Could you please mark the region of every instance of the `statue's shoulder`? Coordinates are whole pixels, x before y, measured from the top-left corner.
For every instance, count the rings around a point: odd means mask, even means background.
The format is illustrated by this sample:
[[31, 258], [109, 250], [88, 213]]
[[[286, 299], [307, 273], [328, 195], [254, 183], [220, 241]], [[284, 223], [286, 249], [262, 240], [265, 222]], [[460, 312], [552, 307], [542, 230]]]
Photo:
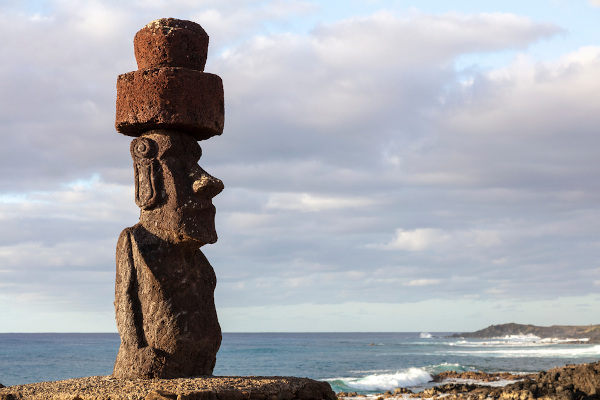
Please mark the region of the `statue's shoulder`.
[[131, 247], [131, 242], [136, 240], [135, 239], [135, 232], [139, 229], [138, 224], [134, 225], [135, 226], [125, 228], [121, 233], [118, 239], [117, 244], [117, 250], [124, 247], [129, 248]]

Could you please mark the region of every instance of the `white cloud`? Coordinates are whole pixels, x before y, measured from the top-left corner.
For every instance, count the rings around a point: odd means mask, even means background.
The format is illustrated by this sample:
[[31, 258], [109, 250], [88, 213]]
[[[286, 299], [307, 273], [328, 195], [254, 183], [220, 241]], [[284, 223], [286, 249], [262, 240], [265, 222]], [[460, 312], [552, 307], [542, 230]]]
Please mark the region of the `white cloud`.
[[89, 266], [97, 265], [99, 260], [111, 260], [110, 255], [114, 250], [116, 240], [107, 240], [100, 242], [92, 242], [88, 240], [84, 241], [62, 242], [54, 245], [48, 245], [43, 243], [33, 242], [25, 242], [14, 245], [0, 247], [0, 262], [8, 271], [17, 272], [20, 267], [48, 269], [61, 269], [76, 266], [82, 268]]
[[417, 280], [412, 280], [405, 283], [406, 286], [418, 286], [416, 287], [427, 286], [437, 285], [443, 282], [439, 279], [415, 279]]
[[59, 220], [71, 220], [78, 221], [82, 224], [95, 222], [99, 220], [106, 222], [108, 221], [119, 222], [126, 220], [135, 221], [139, 213], [137, 207], [130, 203], [134, 197], [133, 185], [123, 185], [103, 181], [97, 174], [87, 179], [81, 179], [64, 184], [50, 191], [37, 191], [17, 193], [8, 193], [0, 196], [0, 219], [36, 218], [44, 217]]
[[379, 248], [387, 250], [397, 250], [418, 251], [422, 251], [443, 243], [450, 239], [449, 235], [438, 229], [424, 228], [420, 228], [411, 231], [407, 231], [402, 229], [396, 229], [396, 237], [389, 243], [382, 245], [372, 245], [369, 247]]
[[329, 197], [314, 195], [307, 193], [273, 193], [270, 197], [266, 205], [267, 208], [276, 209], [293, 210], [305, 212], [317, 212], [327, 210], [364, 207], [373, 204], [373, 200], [366, 198], [353, 198]]
[[391, 241], [385, 244], [369, 244], [366, 248], [375, 248], [387, 250], [423, 251], [428, 250], [446, 251], [450, 248], [457, 250], [471, 247], [480, 249], [484, 249], [499, 246], [503, 244], [500, 231], [474, 229], [462, 231], [454, 231], [450, 232], [435, 228], [419, 228], [412, 230], [397, 229], [395, 238]]
[[[257, 37], [231, 50], [214, 64], [228, 83], [229, 93], [233, 102], [244, 105], [243, 124], [252, 124], [255, 119], [263, 121], [268, 118], [273, 126], [280, 120], [293, 126], [284, 130], [287, 134], [285, 143], [292, 145], [297, 139], [305, 143], [307, 132], [313, 131], [312, 139], [317, 141], [310, 149], [319, 149], [339, 158], [344, 155], [338, 151], [350, 148], [357, 153], [346, 154], [346, 160], [360, 160], [353, 155], [386, 139], [384, 130], [392, 128], [388, 124], [397, 123], [401, 132], [423, 114], [421, 109], [435, 106], [437, 92], [451, 74], [451, 62], [457, 55], [514, 47], [523, 47], [537, 39], [551, 36], [559, 31], [556, 26], [536, 24], [529, 19], [508, 14], [480, 14], [467, 16], [453, 13], [436, 16], [421, 14], [413, 15], [409, 18], [400, 18], [390, 13], [382, 12], [366, 17], [351, 19], [319, 27], [308, 36], [285, 34]], [[363, 133], [351, 136], [347, 135], [348, 129]], [[336, 139], [327, 145], [319, 145], [329, 138]], [[297, 151], [302, 151], [307, 145], [297, 145]], [[266, 142], [268, 150], [272, 143]]]
[[527, 188], [551, 188], [561, 191], [588, 190], [598, 172], [593, 149], [600, 144], [594, 129], [600, 122], [595, 106], [600, 100], [600, 84], [592, 78], [600, 72], [600, 47], [585, 47], [554, 62], [536, 63], [524, 56], [518, 58], [509, 66], [477, 77], [472, 85], [462, 89], [462, 95], [452, 98], [444, 116], [439, 121], [439, 133], [432, 146], [421, 151], [399, 155], [407, 169], [424, 184], [437, 182], [426, 177], [437, 176], [439, 184], [458, 184], [464, 186], [486, 186], [492, 188], [520, 188], [527, 197]]

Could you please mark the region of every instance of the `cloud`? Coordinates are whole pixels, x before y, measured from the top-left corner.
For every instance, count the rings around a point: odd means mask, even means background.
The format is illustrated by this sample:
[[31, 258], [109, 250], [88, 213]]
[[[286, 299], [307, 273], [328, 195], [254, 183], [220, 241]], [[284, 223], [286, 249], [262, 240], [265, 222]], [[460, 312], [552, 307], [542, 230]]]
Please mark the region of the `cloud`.
[[416, 229], [412, 231], [406, 231], [402, 229], [397, 229], [395, 239], [384, 245], [371, 245], [370, 247], [393, 250], [422, 251], [438, 244], [441, 244], [449, 239], [449, 236], [445, 234], [440, 230], [436, 229], [422, 228], [424, 229]]
[[[212, 65], [223, 77], [229, 98], [228, 125], [229, 139], [222, 137], [231, 148], [234, 142], [245, 152], [227, 153], [239, 163], [248, 163], [248, 157], [271, 161], [276, 157], [289, 162], [295, 160], [326, 160], [327, 164], [355, 169], [380, 161], [381, 152], [391, 144], [406, 145], [424, 133], [430, 121], [427, 114], [438, 105], [439, 92], [456, 77], [451, 62], [460, 55], [478, 52], [492, 52], [502, 48], [525, 47], [532, 41], [551, 36], [560, 31], [556, 26], [537, 24], [527, 19], [505, 14], [487, 14], [466, 16], [455, 14], [436, 16], [417, 14], [407, 19], [383, 12], [373, 15], [320, 26], [306, 36], [288, 33], [254, 37], [241, 45], [230, 49]], [[251, 128], [254, 135], [239, 135], [245, 128]], [[269, 129], [264, 128], [264, 121], [269, 121]], [[256, 140], [258, 134], [264, 139]]]
[[426, 286], [437, 285], [443, 282], [439, 279], [418, 279], [414, 280], [411, 280], [404, 285], [409, 286]]
[[118, 225], [126, 221], [133, 224], [137, 219], [137, 208], [129, 204], [133, 198], [132, 186], [107, 183], [96, 175], [87, 179], [83, 179], [61, 185], [55, 191], [38, 191], [26, 193], [6, 194], [0, 196], [0, 218], [3, 228], [0, 232], [0, 279], [4, 284], [2, 295], [10, 295], [11, 301], [37, 305], [37, 310], [53, 307], [71, 312], [106, 312], [111, 303], [114, 284], [114, 253], [120, 229]]
[[316, 196], [306, 193], [273, 193], [268, 201], [266, 205], [267, 208], [278, 209], [294, 210], [306, 212], [316, 212], [326, 210], [363, 207], [372, 204], [373, 200], [366, 198], [353, 198], [331, 197]]
[[594, 6], [595, 7], [600, 7], [600, 0], [589, 0], [590, 5]]
[[[250, 1], [156, 2], [48, 2], [45, 9], [31, 11], [14, 4], [0, 11], [0, 29], [10, 61], [0, 64], [0, 115], [3, 143], [0, 152], [1, 290], [26, 305], [45, 303], [74, 313], [85, 307], [105, 313], [111, 312], [114, 246], [120, 230], [136, 223], [139, 211], [134, 203], [129, 139], [113, 131], [116, 75], [136, 69], [131, 40], [136, 31], [154, 18], [172, 15], [199, 21], [212, 37], [207, 71], [223, 77], [226, 100], [225, 134], [202, 143], [202, 166], [225, 182], [226, 190], [215, 198], [219, 243], [202, 248], [218, 274], [217, 305], [222, 308], [304, 304], [309, 297], [314, 304], [395, 303], [431, 299], [529, 300], [596, 293], [599, 276], [592, 266], [597, 256], [600, 223], [597, 155], [599, 49], [593, 46], [576, 49], [560, 58], [541, 63], [527, 53], [531, 45], [564, 32], [559, 26], [508, 13], [440, 13], [374, 11], [370, 14], [313, 23], [321, 17], [317, 2]], [[464, 55], [516, 53], [511, 63], [480, 70], [458, 70], [455, 61]]]
[[477, 230], [446, 232], [440, 229], [428, 228], [419, 228], [409, 231], [402, 229], [397, 229], [395, 238], [391, 241], [385, 244], [370, 244], [366, 246], [367, 248], [388, 250], [423, 251], [428, 250], [447, 251], [451, 248], [488, 248], [501, 245], [502, 241], [500, 232], [489, 230]]
[[[459, 182], [466, 186], [475, 186], [526, 188], [587, 191], [596, 172], [592, 148], [598, 144], [597, 136], [593, 133], [599, 118], [593, 105], [599, 100], [598, 85], [591, 79], [600, 69], [600, 47], [586, 47], [550, 63], [535, 63], [523, 56], [506, 68], [495, 70], [477, 77], [448, 100], [446, 115], [440, 119], [439, 134], [433, 146], [406, 156], [398, 155], [413, 174], [413, 178], [424, 182], [441, 184]], [[443, 171], [451, 171], [461, 179], [448, 180], [439, 173]], [[437, 173], [438, 180], [428, 178]]]

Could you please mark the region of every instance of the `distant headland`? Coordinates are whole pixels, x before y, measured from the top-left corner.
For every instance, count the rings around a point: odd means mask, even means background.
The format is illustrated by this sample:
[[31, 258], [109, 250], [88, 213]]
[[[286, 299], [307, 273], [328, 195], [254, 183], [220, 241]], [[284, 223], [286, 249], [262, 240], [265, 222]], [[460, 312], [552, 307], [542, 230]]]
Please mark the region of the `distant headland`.
[[513, 323], [506, 323], [508, 324], [493, 325], [481, 330], [475, 332], [455, 334], [450, 337], [477, 338], [486, 339], [502, 337], [513, 335], [533, 335], [543, 339], [573, 340], [574, 343], [600, 343], [600, 325], [571, 326], [561, 325], [554, 325], [548, 327]]

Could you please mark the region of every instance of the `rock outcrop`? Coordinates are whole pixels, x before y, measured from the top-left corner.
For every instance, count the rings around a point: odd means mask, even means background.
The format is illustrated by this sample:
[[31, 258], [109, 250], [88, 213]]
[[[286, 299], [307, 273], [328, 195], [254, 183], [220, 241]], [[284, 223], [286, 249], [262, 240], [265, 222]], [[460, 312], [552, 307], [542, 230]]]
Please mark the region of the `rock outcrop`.
[[115, 312], [121, 343], [113, 371], [113, 377], [129, 379], [175, 378], [212, 375], [221, 341], [221, 333], [214, 302], [216, 278], [213, 268], [200, 250], [201, 245], [216, 243], [215, 212], [211, 199], [224, 189], [223, 183], [206, 172], [197, 164], [203, 152], [197, 142], [223, 133], [224, 105], [221, 78], [204, 72], [209, 37], [201, 26], [193, 22], [169, 18], [152, 21], [137, 33], [134, 40], [135, 54], [139, 70], [120, 75], [117, 81], [116, 128], [120, 133], [134, 137], [130, 147], [134, 167], [135, 201], [141, 210], [139, 223], [124, 230], [118, 239], [116, 259]]
[[469, 332], [452, 335], [452, 337], [475, 338], [480, 338], [485, 339], [502, 337], [512, 335], [533, 335], [542, 338], [571, 339], [589, 339], [588, 343], [600, 343], [600, 325], [570, 326], [556, 325], [548, 327], [511, 323], [506, 324], [492, 325], [484, 329], [474, 332]]
[[[519, 380], [523, 379], [526, 375], [520, 375], [512, 374], [507, 372], [495, 373], [488, 373], [477, 371], [458, 372], [454, 371], [446, 371], [439, 374], [433, 376], [433, 382], [442, 382], [448, 379], [453, 379], [470, 380], [484, 382], [496, 382], [502, 380], [510, 381], [511, 380]], [[531, 374], [526, 376], [532, 376]]]
[[[398, 388], [393, 392], [389, 391], [378, 397], [378, 400], [382, 399], [403, 398], [407, 395], [411, 398], [430, 399], [443, 398], [449, 400], [532, 400], [540, 399], [547, 400], [600, 400], [600, 362], [588, 364], [569, 365], [534, 374], [518, 375], [503, 373], [465, 372], [460, 373], [451, 371], [434, 376], [433, 381], [441, 384], [416, 393], [406, 388]], [[476, 383], [480, 382], [494, 382], [499, 380], [516, 381], [500, 387]], [[345, 393], [338, 393], [338, 399], [360, 397], [357, 393]], [[442, 383], [448, 379], [450, 382]]]

